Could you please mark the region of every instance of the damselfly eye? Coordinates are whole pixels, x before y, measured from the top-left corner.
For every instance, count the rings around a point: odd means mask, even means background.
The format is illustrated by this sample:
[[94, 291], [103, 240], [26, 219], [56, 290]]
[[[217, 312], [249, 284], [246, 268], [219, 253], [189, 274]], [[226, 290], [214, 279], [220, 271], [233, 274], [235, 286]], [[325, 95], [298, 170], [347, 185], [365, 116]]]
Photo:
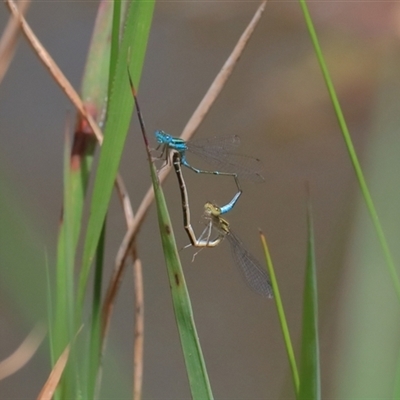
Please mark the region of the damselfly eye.
[[205, 214], [209, 215], [218, 216], [221, 214], [221, 208], [212, 203], [208, 202], [209, 203], [206, 203], [204, 207], [205, 213]]
[[168, 134], [161, 130], [157, 130], [155, 133], [155, 136], [158, 143], [160, 143], [165, 144], [170, 142], [171, 140], [171, 135]]

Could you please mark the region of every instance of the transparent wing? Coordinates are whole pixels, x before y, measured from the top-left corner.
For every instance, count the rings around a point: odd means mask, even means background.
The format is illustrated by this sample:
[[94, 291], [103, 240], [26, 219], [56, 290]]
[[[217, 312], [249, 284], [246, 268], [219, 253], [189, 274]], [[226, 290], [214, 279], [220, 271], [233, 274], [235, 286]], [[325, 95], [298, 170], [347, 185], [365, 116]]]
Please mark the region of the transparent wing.
[[238, 237], [230, 230], [226, 237], [230, 245], [233, 258], [236, 264], [237, 264], [250, 288], [259, 294], [266, 297], [273, 298], [273, 293], [269, 276], [265, 269], [263, 268], [255, 258], [244, 246]]
[[212, 152], [217, 154], [221, 152], [232, 152], [240, 146], [241, 141], [239, 135], [231, 135], [229, 136], [217, 136], [213, 137], [190, 140], [186, 143], [189, 149], [190, 147], [192, 152], [197, 154], [203, 152]]
[[238, 177], [256, 182], [263, 182], [264, 179], [261, 173], [262, 169], [262, 164], [260, 160], [253, 157], [231, 152], [240, 145], [240, 138], [236, 135], [233, 136], [217, 137], [205, 139], [201, 139], [194, 141], [189, 141], [187, 144], [188, 150], [192, 153], [202, 158], [211, 164], [215, 166], [218, 172], [233, 173], [237, 174]]

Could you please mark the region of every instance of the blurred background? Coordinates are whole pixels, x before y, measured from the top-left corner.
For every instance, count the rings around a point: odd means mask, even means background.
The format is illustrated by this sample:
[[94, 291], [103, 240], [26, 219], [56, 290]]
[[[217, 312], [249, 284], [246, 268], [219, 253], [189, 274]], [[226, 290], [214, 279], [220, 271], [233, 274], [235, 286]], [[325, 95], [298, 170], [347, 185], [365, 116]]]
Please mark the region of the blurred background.
[[[395, 295], [372, 224], [369, 220], [317, 61], [298, 2], [269, 2], [258, 26], [230, 80], [197, 133], [197, 137], [237, 134], [242, 138], [241, 152], [263, 159], [265, 184], [242, 183], [244, 194], [227, 219], [248, 248], [260, 261], [264, 261], [257, 228], [267, 235], [297, 355], [300, 349], [302, 297], [306, 247], [306, 182], [310, 184], [314, 215], [319, 292], [320, 336], [323, 398], [392, 398], [398, 352], [399, 313]], [[0, 89], [0, 361], [11, 355], [38, 320], [46, 323], [46, 265], [54, 270], [62, 191], [64, 131], [67, 119], [75, 116], [75, 110], [22, 37], [15, 57]], [[400, 146], [397, 131], [400, 124], [399, 34], [400, 30], [400, 5], [395, 2], [353, 2], [331, 1], [308, 4], [353, 139], [396, 260], [399, 260], [399, 199], [398, 178]], [[216, 399], [294, 398], [288, 363], [274, 302], [261, 298], [248, 289], [233, 264], [227, 242], [216, 248], [203, 250], [192, 263], [193, 249], [180, 251], [199, 335]], [[157, 2], [139, 94], [148, 132], [161, 129], [178, 136], [255, 12], [257, 2], [186, 2]], [[145, 291], [145, 334], [144, 399], [187, 399], [190, 394], [172, 306], [154, 206], [152, 207], [138, 238], [138, 251], [143, 263]], [[27, 21], [76, 89], [78, 90], [98, 6], [97, 2], [32, 2], [27, 15]], [[128, 267], [115, 309], [105, 360], [101, 398], [130, 398], [132, 377], [133, 295], [132, 271]], [[0, 382], [0, 398], [35, 398], [51, 370], [46, 339], [31, 361], [22, 370]], [[136, 118], [134, 117], [120, 169], [135, 209], [151, 183]], [[196, 175], [185, 169], [194, 226], [198, 235], [203, 230], [200, 219], [205, 201], [211, 200], [223, 205], [236, 193], [233, 179]], [[109, 279], [117, 250], [126, 229], [118, 199], [115, 194], [108, 214], [106, 264]], [[182, 226], [179, 191], [174, 175], [163, 185], [179, 248], [189, 243]], [[4, 4], [0, 8], [0, 29], [4, 29], [10, 15]]]

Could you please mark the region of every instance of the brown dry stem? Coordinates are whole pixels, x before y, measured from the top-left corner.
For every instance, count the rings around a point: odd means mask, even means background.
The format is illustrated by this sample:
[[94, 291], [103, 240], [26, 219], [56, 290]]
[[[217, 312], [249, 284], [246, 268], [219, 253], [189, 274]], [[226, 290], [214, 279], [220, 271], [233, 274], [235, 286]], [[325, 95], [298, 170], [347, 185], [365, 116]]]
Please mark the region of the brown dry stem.
[[[0, 83], [1, 83], [9, 67], [14, 56], [20, 31], [20, 25], [18, 21], [15, 17], [11, 17], [8, 22], [6, 27], [0, 40]], [[19, 0], [17, 2], [20, 12], [23, 16], [25, 14], [30, 4], [30, 0]]]
[[36, 400], [51, 400], [58, 385], [60, 381], [61, 377], [63, 373], [69, 357], [70, 345], [68, 345], [58, 359], [48, 378], [46, 382], [42, 388]]
[[101, 130], [94, 119], [87, 111], [80, 97], [63, 73], [36, 36], [23, 16], [19, 11], [14, 1], [12, 0], [5, 0], [12, 14], [19, 22], [22, 30], [31, 45], [40, 59], [47, 68], [56, 81], [61, 87], [65, 93], [82, 115], [88, 122], [96, 137], [100, 144], [102, 143], [103, 137]]
[[43, 325], [38, 323], [32, 330], [29, 334], [16, 350], [7, 358], [0, 362], [0, 381], [9, 376], [15, 373], [28, 363], [33, 356], [44, 339], [46, 334], [46, 330]]
[[[66, 77], [47, 51], [36, 36], [19, 10], [13, 0], [5, 0], [13, 16], [19, 22], [20, 26], [28, 41], [33, 48], [40, 59], [44, 64], [65, 93], [81, 114], [88, 122], [92, 131], [95, 135], [100, 145], [102, 144], [103, 139], [103, 135], [98, 125], [92, 116], [85, 107], [83, 102], [80, 97]], [[126, 220], [128, 226], [132, 225], [132, 218], [133, 214], [128, 193], [127, 192], [121, 176], [117, 174], [116, 183], [118, 188], [118, 192], [122, 194], [123, 199], [122, 204]]]
[[[71, 344], [68, 344], [56, 362], [52, 370], [51, 371], [49, 376], [41, 390], [36, 400], [51, 400], [57, 387], [59, 383], [63, 373], [69, 357], [70, 352]], [[79, 335], [83, 328], [83, 324], [77, 332], [74, 339]]]
[[144, 325], [144, 299], [143, 286], [142, 265], [140, 259], [137, 258], [134, 262], [133, 266], [134, 284], [134, 294], [135, 298], [134, 311], [135, 326], [134, 331], [134, 343], [133, 368], [134, 366], [133, 375], [133, 399], [140, 400], [142, 395], [143, 373]]

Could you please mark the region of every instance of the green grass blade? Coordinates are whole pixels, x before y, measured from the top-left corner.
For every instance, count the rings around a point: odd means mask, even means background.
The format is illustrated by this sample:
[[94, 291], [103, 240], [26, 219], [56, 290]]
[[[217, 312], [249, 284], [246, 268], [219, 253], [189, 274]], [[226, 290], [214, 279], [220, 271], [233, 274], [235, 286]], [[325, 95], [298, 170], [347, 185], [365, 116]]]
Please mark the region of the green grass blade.
[[95, 117], [97, 122], [102, 122], [104, 115], [103, 110], [107, 99], [109, 75], [111, 46], [110, 39], [112, 24], [113, 2], [102, 0], [100, 3], [88, 55], [83, 76], [81, 91], [82, 98], [87, 108]]
[[[114, 80], [107, 114], [108, 118], [105, 128], [103, 145], [100, 154], [98, 167], [95, 180], [90, 210], [90, 215], [85, 240], [82, 265], [79, 281], [78, 294], [78, 308], [82, 310], [90, 269], [95, 253], [110, 199], [129, 125], [133, 106], [127, 75], [127, 63], [130, 64], [133, 80], [137, 88], [141, 74], [148, 38], [154, 7], [154, 1], [136, 1], [132, 2], [128, 11], [125, 28], [122, 39], [116, 67], [116, 75]], [[131, 58], [128, 60], [128, 53]]]
[[274, 269], [272, 261], [264, 234], [260, 230], [260, 234], [262, 243], [270, 277], [274, 295], [274, 298], [277, 309], [279, 320], [281, 327], [284, 340], [289, 362], [291, 368], [292, 378], [296, 395], [296, 397], [298, 396], [300, 383], [298, 370], [289, 330], [280, 293], [279, 288]]
[[72, 337], [74, 337], [73, 332], [73, 326], [74, 294], [74, 260], [73, 237], [73, 212], [72, 208], [73, 204], [73, 194], [71, 190], [71, 182], [69, 173], [70, 171], [70, 160], [71, 148], [67, 131], [65, 136], [64, 161], [64, 196], [63, 201], [64, 205], [63, 214], [64, 236], [64, 247], [65, 251], [64, 253], [66, 268], [64, 277], [65, 281], [67, 298], [66, 299], [67, 308], [68, 338], [71, 342]]
[[111, 43], [110, 66], [109, 70], [108, 99], [111, 95], [111, 90], [113, 78], [115, 77], [115, 73], [118, 55], [119, 48], [120, 34], [121, 8], [121, 0], [113, 0], [113, 17], [112, 26]]
[[[85, 394], [87, 398], [95, 398], [96, 387], [101, 383], [96, 380], [100, 379], [99, 370], [100, 372], [101, 356], [101, 320], [100, 316], [101, 304], [102, 282], [106, 231], [106, 218], [103, 225], [99, 241], [96, 252], [96, 258], [93, 285], [93, 293], [92, 310], [90, 326], [90, 335], [89, 356], [86, 360], [87, 381], [88, 383]], [[107, 98], [110, 98], [113, 80], [115, 73], [118, 56], [120, 35], [121, 7], [121, 0], [114, 0], [113, 3], [111, 37], [111, 44], [109, 60], [109, 70], [108, 79]]]
[[46, 279], [47, 291], [46, 289], [47, 307], [47, 326], [50, 344], [50, 349], [51, 365], [53, 365], [56, 361], [54, 353], [54, 347], [53, 340], [54, 337], [52, 332], [53, 328], [54, 316], [54, 311], [52, 306], [53, 304], [53, 295], [52, 291], [51, 278], [47, 251], [45, 254]]
[[151, 164], [151, 174], [155, 195], [160, 232], [166, 263], [174, 309], [188, 376], [193, 399], [199, 399], [204, 400], [213, 398], [209, 380], [195, 325], [191, 304], [183, 272], [178, 253], [171, 223], [162, 190], [159, 185], [157, 176], [153, 164]]
[[155, 197], [161, 239], [166, 263], [172, 298], [175, 316], [177, 324], [192, 396], [193, 399], [205, 400], [213, 398], [210, 384], [193, 316], [192, 308], [180, 260], [170, 219], [163, 192], [161, 188], [155, 167], [152, 160], [144, 123], [136, 96], [136, 91], [130, 74], [128, 75], [133, 96], [135, 101], [138, 117], [147, 154]]
[[[66, 325], [67, 329], [66, 334], [69, 343], [72, 343], [74, 336], [74, 310], [75, 312], [74, 297], [74, 231], [73, 194], [71, 186], [70, 167], [70, 158], [71, 150], [68, 132], [65, 134], [64, 157], [64, 185], [63, 212], [64, 264], [65, 268], [63, 277], [66, 297], [65, 302], [65, 307], [63, 316], [66, 320]], [[65, 370], [61, 386], [61, 397], [75, 397], [79, 391], [79, 382], [76, 378], [76, 369], [77, 365], [74, 351], [72, 351], [70, 359]]]
[[88, 360], [88, 387], [87, 398], [97, 398], [96, 393], [95, 393], [99, 378], [98, 373], [101, 363], [101, 302], [102, 284], [103, 270], [104, 256], [106, 232], [106, 223], [104, 223], [100, 237], [99, 244], [97, 249], [95, 267], [93, 287], [92, 316], [90, 327], [90, 355]]
[[[111, 27], [111, 18], [112, 4], [103, 0], [99, 8], [82, 83], [82, 97], [86, 107], [99, 123], [104, 114], [102, 110], [107, 94], [107, 87], [110, 49], [109, 38]], [[82, 117], [78, 116], [77, 126], [74, 137], [73, 152], [70, 159], [70, 166], [69, 177], [72, 196], [70, 208], [72, 229], [73, 233], [72, 244], [73, 253], [75, 253], [81, 226], [82, 215], [96, 140]], [[57, 251], [56, 298], [56, 306], [54, 311], [55, 319], [54, 323], [52, 352], [56, 361], [69, 342], [67, 334], [66, 315], [67, 303], [67, 290], [65, 278], [67, 267], [65, 257], [65, 226], [61, 220]]]
[[383, 252], [392, 282], [394, 286], [399, 302], [400, 300], [400, 280], [383, 230], [376, 210], [362, 171], [357, 155], [355, 151], [347, 125], [344, 117], [327, 67], [320, 47], [315, 29], [305, 0], [299, 0], [305, 19], [307, 26], [322, 73], [336, 114], [338, 121], [348, 152], [360, 186], [361, 191], [371, 218]]
[[307, 260], [303, 304], [303, 316], [302, 339], [301, 357], [300, 378], [300, 389], [298, 398], [306, 400], [321, 399], [320, 366], [318, 329], [318, 299], [316, 270], [315, 253], [315, 248], [311, 204], [308, 204], [308, 237]]

